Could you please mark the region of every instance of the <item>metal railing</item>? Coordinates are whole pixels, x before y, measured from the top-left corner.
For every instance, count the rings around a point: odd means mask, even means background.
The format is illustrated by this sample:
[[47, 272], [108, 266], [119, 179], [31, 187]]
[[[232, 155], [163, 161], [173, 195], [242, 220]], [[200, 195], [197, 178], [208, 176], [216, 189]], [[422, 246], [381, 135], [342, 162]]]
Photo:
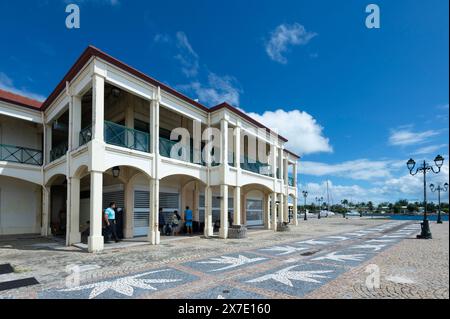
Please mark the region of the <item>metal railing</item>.
[[92, 138], [92, 125], [89, 125], [81, 130], [79, 134], [79, 146], [81, 146], [87, 144]]
[[0, 161], [5, 161], [19, 163], [34, 165], [42, 165], [43, 158], [42, 154], [44, 153], [42, 151], [23, 147], [1, 144], [0, 145]]
[[126, 127], [109, 121], [105, 121], [104, 128], [104, 138], [106, 143], [127, 148], [141, 151], [146, 152], [150, 152], [150, 134], [148, 133]]
[[295, 186], [295, 182], [294, 177], [289, 176], [288, 179], [288, 186], [294, 187]]
[[67, 141], [65, 141], [52, 148], [50, 152], [50, 162], [54, 161], [65, 155], [67, 155], [66, 154], [68, 150], [68, 145]]
[[271, 176], [271, 165], [264, 163], [261, 162], [257, 160], [252, 159], [247, 156], [244, 156], [243, 159], [240, 164], [242, 169], [259, 174], [267, 176]]

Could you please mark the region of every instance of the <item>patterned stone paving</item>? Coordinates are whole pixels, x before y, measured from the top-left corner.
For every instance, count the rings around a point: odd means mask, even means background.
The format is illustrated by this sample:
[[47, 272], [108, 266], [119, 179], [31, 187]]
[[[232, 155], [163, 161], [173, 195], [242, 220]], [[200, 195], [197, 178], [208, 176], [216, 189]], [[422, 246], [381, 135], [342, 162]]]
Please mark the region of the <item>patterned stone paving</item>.
[[[24, 295], [0, 294], [0, 298], [20, 297], [24, 298], [217, 298], [221, 299], [278, 298], [320, 298], [331, 295], [326, 287], [333, 287], [338, 298], [361, 298], [382, 297], [370, 291], [359, 280], [358, 285], [348, 283], [354, 280], [348, 275], [356, 272], [360, 278], [364, 272], [363, 265], [371, 263], [382, 255], [390, 256], [391, 251], [403, 246], [419, 232], [420, 224], [403, 221], [388, 221], [367, 227], [348, 230], [341, 233], [325, 234], [319, 237], [299, 240], [294, 236], [289, 240], [268, 240], [258, 247], [250, 245], [237, 246], [232, 249], [221, 249], [219, 254], [210, 253], [194, 254], [190, 257], [177, 258], [165, 261], [164, 266], [156, 264], [142, 264], [138, 272], [126, 267], [116, 273], [111, 271], [106, 275], [92, 265], [86, 270], [96, 273], [96, 277], [83, 280], [79, 286], [67, 286], [60, 282], [56, 285], [48, 285], [40, 290], [33, 290]], [[404, 271], [384, 278], [390, 283], [387, 298], [397, 298], [411, 293], [411, 297], [429, 297], [440, 298], [448, 295], [448, 268], [446, 278], [447, 289], [440, 282], [431, 294], [428, 287], [418, 288], [412, 285], [416, 281], [406, 276]], [[349, 292], [339, 294], [340, 286], [335, 284], [345, 278]], [[410, 241], [424, 243], [433, 241], [420, 241], [415, 239]], [[272, 232], [271, 236], [279, 236]], [[448, 243], [446, 253], [448, 257]]]

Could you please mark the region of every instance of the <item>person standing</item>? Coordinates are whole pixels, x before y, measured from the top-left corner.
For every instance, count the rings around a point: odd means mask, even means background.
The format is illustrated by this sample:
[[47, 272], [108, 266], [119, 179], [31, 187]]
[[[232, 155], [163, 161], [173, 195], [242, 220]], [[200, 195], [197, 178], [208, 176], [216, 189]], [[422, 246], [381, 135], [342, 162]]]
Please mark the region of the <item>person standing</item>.
[[193, 214], [192, 210], [190, 210], [189, 206], [186, 206], [186, 208], [184, 212], [184, 220], [186, 228], [187, 233], [190, 235], [192, 235], [192, 228]]
[[115, 202], [111, 202], [108, 208], [106, 209], [104, 214], [107, 227], [108, 231], [108, 235], [112, 236], [116, 243], [120, 241], [117, 235], [116, 225], [115, 212], [116, 204]]

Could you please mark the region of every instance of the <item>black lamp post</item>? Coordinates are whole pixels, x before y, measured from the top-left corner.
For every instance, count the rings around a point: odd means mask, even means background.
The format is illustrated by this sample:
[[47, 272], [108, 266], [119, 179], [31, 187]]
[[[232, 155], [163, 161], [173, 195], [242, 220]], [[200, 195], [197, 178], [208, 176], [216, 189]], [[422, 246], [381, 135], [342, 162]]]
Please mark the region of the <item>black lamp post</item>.
[[441, 217], [441, 204], [440, 195], [441, 191], [443, 192], [447, 192], [449, 184], [447, 183], [446, 182], [443, 186], [443, 187], [440, 185], [439, 184], [436, 188], [434, 184], [430, 184], [430, 188], [432, 192], [438, 192], [438, 213], [437, 222], [438, 224], [442, 224], [443, 223]]
[[323, 202], [323, 197], [318, 198], [317, 196], [316, 198], [315, 198], [318, 203], [319, 208], [318, 219], [321, 219], [321, 202]]
[[416, 162], [411, 158], [407, 163], [407, 167], [411, 175], [413, 176], [419, 173], [419, 172], [423, 173], [423, 180], [424, 202], [424, 218], [422, 223], [421, 234], [416, 236], [417, 238], [424, 239], [431, 239], [432, 237], [431, 231], [429, 226], [429, 222], [427, 216], [427, 208], [426, 185], [426, 173], [430, 171], [436, 174], [440, 172], [442, 166], [444, 161], [444, 159], [441, 155], [437, 155], [434, 160], [437, 170], [435, 170], [433, 166], [430, 165], [424, 160], [422, 164], [413, 172]]
[[302, 191], [302, 192], [304, 199], [304, 204], [305, 212], [304, 219], [306, 222], [307, 218], [307, 214], [306, 203], [306, 199], [308, 195], [308, 192], [306, 191]]

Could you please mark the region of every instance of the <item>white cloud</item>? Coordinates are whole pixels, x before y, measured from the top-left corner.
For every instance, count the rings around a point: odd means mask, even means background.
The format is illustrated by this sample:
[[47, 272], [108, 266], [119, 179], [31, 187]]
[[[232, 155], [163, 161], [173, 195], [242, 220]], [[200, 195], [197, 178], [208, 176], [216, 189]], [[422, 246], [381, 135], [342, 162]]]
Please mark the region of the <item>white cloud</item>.
[[330, 164], [318, 162], [306, 161], [302, 161], [300, 164], [300, 170], [301, 174], [317, 176], [330, 176], [343, 177], [358, 180], [367, 180], [392, 178], [392, 171], [396, 170], [395, 162], [387, 160], [383, 161], [371, 161], [367, 159], [356, 159], [358, 160], [347, 161], [336, 164]]
[[198, 75], [199, 67], [199, 58], [197, 53], [193, 49], [185, 33], [180, 31], [176, 33], [176, 45], [179, 51], [179, 53], [174, 58], [179, 61], [182, 66], [182, 72], [188, 77], [194, 77]]
[[418, 149], [413, 153], [418, 155], [425, 154], [431, 154], [436, 152], [446, 147], [448, 152], [448, 145], [446, 144], [441, 144], [439, 145], [434, 145], [426, 146]]
[[0, 89], [14, 93], [23, 96], [40, 101], [44, 101], [46, 98], [45, 96], [31, 92], [28, 89], [24, 88], [19, 88], [15, 87], [13, 80], [4, 73], [0, 71]]
[[305, 45], [313, 38], [318, 35], [317, 33], [311, 32], [306, 31], [305, 27], [299, 23], [295, 23], [291, 25], [287, 24], [282, 24], [278, 26], [275, 30], [271, 32], [270, 36], [270, 40], [266, 44], [266, 52], [272, 60], [283, 64], [287, 64], [287, 59], [282, 55], [289, 50], [289, 46]]
[[328, 138], [323, 135], [323, 129], [311, 115], [305, 112], [299, 110], [285, 111], [281, 109], [274, 111], [267, 111], [262, 114], [254, 113], [246, 113], [251, 117], [265, 125], [289, 140], [287, 144], [287, 148], [302, 155], [323, 152], [332, 152], [333, 150]]
[[223, 102], [227, 102], [235, 106], [239, 105], [239, 98], [242, 91], [239, 87], [237, 80], [233, 77], [229, 76], [219, 76], [214, 73], [210, 72], [208, 76], [208, 80], [207, 84], [203, 84], [199, 81], [195, 81], [189, 84], [176, 86], [181, 90], [192, 92], [201, 101], [210, 106], [216, 105]]
[[415, 144], [423, 143], [429, 140], [430, 138], [439, 134], [439, 132], [430, 130], [425, 131], [421, 132], [414, 132], [409, 128], [401, 128], [397, 130], [392, 130], [389, 139], [389, 144], [397, 146], [405, 146]]

